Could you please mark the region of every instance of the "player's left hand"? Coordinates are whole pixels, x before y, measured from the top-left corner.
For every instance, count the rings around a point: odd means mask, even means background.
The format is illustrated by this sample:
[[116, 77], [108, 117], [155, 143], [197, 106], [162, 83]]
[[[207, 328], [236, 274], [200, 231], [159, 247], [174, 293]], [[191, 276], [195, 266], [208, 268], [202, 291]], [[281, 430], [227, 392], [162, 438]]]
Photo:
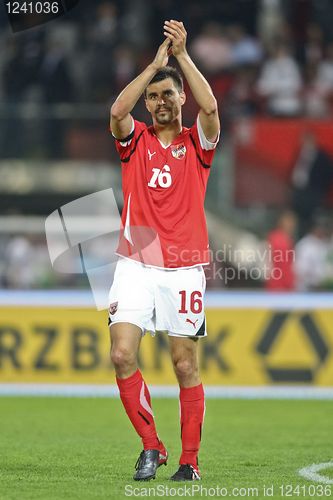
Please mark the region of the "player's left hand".
[[164, 26], [164, 35], [170, 40], [172, 44], [171, 46], [172, 54], [176, 57], [182, 54], [186, 53], [186, 43], [187, 33], [184, 26], [182, 22], [174, 20], [165, 21]]

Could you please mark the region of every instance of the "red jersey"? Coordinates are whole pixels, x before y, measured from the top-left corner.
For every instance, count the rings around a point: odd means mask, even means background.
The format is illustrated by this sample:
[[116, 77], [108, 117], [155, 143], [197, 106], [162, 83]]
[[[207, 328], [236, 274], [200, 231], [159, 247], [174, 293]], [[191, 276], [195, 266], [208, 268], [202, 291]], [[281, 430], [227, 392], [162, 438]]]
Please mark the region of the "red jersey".
[[205, 192], [216, 145], [205, 138], [198, 118], [195, 124], [190, 128], [183, 127], [182, 131], [169, 146], [164, 146], [156, 136], [153, 126], [148, 127], [145, 123], [134, 120], [133, 130], [129, 137], [120, 141], [116, 139], [116, 147], [121, 159], [124, 206], [122, 217], [123, 228], [118, 249], [119, 254], [142, 262], [147, 265], [165, 268], [181, 268], [209, 264], [209, 243], [204, 208]]

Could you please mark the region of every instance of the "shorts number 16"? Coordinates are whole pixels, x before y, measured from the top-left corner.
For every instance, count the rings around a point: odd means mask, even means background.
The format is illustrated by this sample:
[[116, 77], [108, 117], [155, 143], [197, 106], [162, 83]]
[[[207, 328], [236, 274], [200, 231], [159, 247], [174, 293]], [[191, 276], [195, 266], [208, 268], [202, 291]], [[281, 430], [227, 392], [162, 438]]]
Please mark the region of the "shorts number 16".
[[[197, 314], [201, 313], [203, 308], [202, 295], [203, 294], [199, 291], [193, 291], [190, 296], [189, 304], [190, 310], [192, 313]], [[188, 303], [186, 290], [181, 290], [183, 291], [179, 291], [179, 293], [181, 297], [181, 307], [178, 312], [180, 313], [187, 314], [188, 312], [188, 308], [187, 310]]]

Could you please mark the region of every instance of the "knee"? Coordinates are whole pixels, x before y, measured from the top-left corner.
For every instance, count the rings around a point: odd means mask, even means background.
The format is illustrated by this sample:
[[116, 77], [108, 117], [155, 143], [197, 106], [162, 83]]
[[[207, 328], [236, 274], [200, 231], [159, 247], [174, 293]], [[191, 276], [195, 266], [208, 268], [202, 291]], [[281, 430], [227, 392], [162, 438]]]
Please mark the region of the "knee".
[[174, 367], [177, 378], [181, 380], [187, 378], [192, 377], [197, 374], [198, 374], [198, 369], [197, 365], [193, 360], [187, 359], [179, 359], [175, 361], [174, 362]]
[[134, 353], [129, 350], [129, 349], [122, 347], [115, 347], [111, 349], [111, 360], [113, 364], [116, 369], [123, 369], [132, 365], [136, 362]]

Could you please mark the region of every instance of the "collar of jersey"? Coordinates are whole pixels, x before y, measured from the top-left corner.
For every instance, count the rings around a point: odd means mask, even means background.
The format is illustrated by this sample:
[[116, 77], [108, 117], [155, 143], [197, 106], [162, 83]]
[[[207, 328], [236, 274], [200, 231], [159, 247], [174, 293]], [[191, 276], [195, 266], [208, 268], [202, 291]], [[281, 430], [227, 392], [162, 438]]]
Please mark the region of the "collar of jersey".
[[182, 140], [183, 140], [184, 132], [187, 130], [186, 127], [182, 127], [182, 128], [181, 132], [177, 135], [173, 141], [167, 145], [166, 145], [158, 138], [156, 134], [153, 126], [149, 127], [149, 129], [152, 134], [158, 141], [164, 150], [170, 147], [171, 145], [176, 144]]

